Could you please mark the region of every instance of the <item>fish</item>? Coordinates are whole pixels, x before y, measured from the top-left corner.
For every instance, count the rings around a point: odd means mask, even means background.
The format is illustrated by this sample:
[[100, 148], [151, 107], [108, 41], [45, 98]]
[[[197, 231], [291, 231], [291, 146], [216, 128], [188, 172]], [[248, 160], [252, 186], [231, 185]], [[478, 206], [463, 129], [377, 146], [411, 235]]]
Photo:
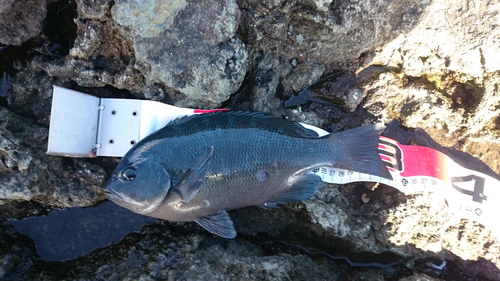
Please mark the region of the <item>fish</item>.
[[195, 222], [211, 233], [226, 238], [234, 238], [237, 233], [227, 211], [250, 206], [259, 206], [265, 208], [277, 208], [281, 204], [302, 202], [310, 198], [323, 183], [320, 176], [308, 172], [319, 167], [339, 167], [391, 179], [391, 175], [378, 154], [378, 136], [385, 127], [379, 124], [365, 126], [321, 137], [304, 127], [299, 123], [254, 112], [239, 112], [225, 111], [178, 118], [140, 141], [127, 152], [109, 178], [104, 187], [107, 199], [134, 212], [163, 220], [181, 222]]

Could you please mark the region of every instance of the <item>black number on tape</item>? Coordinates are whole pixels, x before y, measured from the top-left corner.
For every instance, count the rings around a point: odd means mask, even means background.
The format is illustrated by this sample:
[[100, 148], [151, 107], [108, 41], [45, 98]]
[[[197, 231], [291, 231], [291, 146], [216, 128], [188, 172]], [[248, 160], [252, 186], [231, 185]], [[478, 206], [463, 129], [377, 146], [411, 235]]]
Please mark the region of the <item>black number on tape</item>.
[[[479, 203], [482, 203], [482, 200], [486, 200], [487, 198], [484, 194], [484, 178], [476, 176], [477, 175], [467, 175], [469, 176], [459, 177], [450, 177], [453, 188], [460, 192], [460, 193], [472, 196], [472, 200]], [[454, 183], [464, 183], [466, 182], [473, 182], [474, 184], [474, 189], [473, 191], [461, 188]]]
[[407, 186], [409, 182], [408, 181], [407, 179], [403, 178], [402, 181], [403, 186]]
[[386, 166], [395, 170], [395, 171], [402, 172], [403, 170], [403, 156], [401, 148], [398, 145], [388, 141], [382, 139], [378, 141], [380, 144], [385, 146], [394, 148], [394, 152], [391, 152], [383, 149], [379, 149], [379, 154], [386, 156], [389, 160], [390, 161], [383, 159], [383, 162], [384, 160]]

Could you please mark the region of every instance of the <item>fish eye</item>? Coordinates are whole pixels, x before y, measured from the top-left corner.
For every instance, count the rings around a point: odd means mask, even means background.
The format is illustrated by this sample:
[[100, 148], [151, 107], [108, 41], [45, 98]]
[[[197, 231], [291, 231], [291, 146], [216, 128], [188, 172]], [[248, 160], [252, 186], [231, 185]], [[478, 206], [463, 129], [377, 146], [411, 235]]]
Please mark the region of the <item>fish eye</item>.
[[137, 174], [137, 171], [133, 168], [126, 168], [122, 173], [122, 177], [126, 179], [128, 181], [132, 181], [136, 178]]

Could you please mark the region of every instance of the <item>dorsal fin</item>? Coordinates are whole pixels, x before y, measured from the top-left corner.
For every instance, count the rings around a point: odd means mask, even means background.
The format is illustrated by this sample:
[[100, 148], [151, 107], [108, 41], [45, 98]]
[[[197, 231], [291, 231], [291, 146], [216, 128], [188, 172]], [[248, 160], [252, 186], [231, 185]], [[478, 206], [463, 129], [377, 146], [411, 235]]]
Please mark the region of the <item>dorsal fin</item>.
[[[182, 124], [183, 123], [190, 120], [191, 119], [198, 116], [196, 115], [198, 114], [194, 114], [192, 115], [187, 115], [175, 118], [175, 119], [170, 120], [167, 124], [167, 126], [174, 125]], [[208, 114], [210, 114], [209, 112]]]
[[187, 124], [191, 123], [189, 127], [199, 130], [203, 129], [207, 130], [220, 128], [221, 129], [232, 129], [255, 128], [275, 132], [293, 137], [314, 138], [318, 135], [305, 128], [299, 123], [267, 115], [260, 112], [226, 111], [221, 112], [218, 112], [180, 117], [169, 122], [167, 126], [171, 127], [183, 124]]

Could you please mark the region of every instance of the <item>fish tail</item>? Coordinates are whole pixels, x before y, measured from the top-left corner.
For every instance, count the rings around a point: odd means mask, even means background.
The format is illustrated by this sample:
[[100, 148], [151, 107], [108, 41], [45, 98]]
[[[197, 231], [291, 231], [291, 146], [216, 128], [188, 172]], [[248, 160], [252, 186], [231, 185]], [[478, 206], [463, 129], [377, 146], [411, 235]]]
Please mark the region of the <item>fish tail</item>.
[[392, 179], [392, 177], [378, 153], [379, 134], [386, 128], [383, 124], [375, 124], [360, 127], [342, 132], [338, 133], [330, 134], [329, 138], [333, 145], [335, 153], [335, 163], [333, 166], [341, 168], [346, 168], [357, 172], [369, 174], [385, 178]]

